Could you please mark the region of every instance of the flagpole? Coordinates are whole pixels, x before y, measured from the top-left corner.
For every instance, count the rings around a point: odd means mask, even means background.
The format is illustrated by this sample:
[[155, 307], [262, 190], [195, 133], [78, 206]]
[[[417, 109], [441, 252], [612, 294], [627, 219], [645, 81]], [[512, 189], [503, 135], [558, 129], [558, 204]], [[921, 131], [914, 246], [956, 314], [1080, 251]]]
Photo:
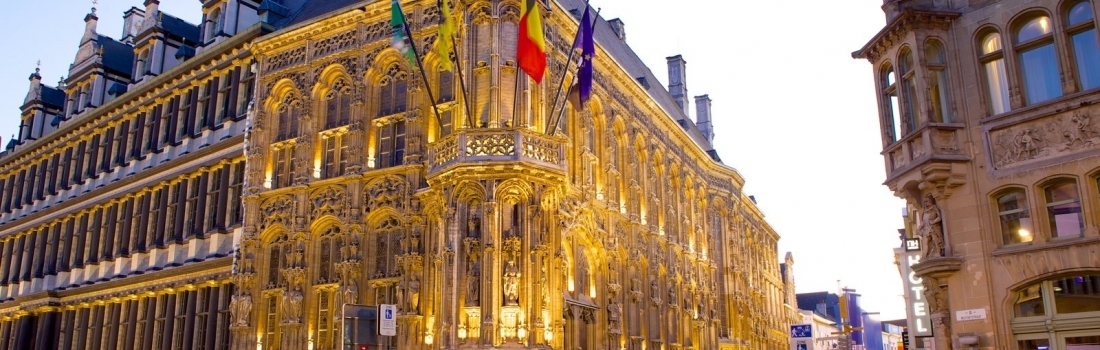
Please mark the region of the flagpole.
[[[553, 118], [561, 92], [562, 84], [564, 84], [565, 77], [575, 51], [577, 41], [579, 40], [580, 34], [580, 26], [579, 26], [573, 42], [572, 42], [569, 55], [565, 63], [560, 81], [558, 86], [551, 106], [551, 110], [548, 118], [546, 122], [545, 132], [549, 135], [553, 135], [554, 131], [551, 128], [557, 129]], [[585, 8], [587, 11], [589, 4], [589, 0], [585, 0]]]
[[[470, 109], [464, 76], [462, 72], [464, 67], [460, 58], [461, 57], [458, 51], [453, 34], [451, 40], [453, 52], [456, 58], [454, 62], [454, 69], [457, 71], [460, 82], [460, 87], [462, 91], [463, 103], [466, 113], [467, 128], [473, 128], [473, 117]], [[446, 59], [450, 60], [450, 56]]]
[[411, 26], [407, 23], [407, 18], [404, 14], [402, 8], [402, 25], [409, 39], [411, 49], [418, 67], [430, 100], [438, 125], [442, 126], [442, 121], [438, 110], [437, 103], [431, 90], [429, 81], [427, 77], [419, 55], [416, 48], [416, 43], [412, 36]]
[[519, 95], [520, 79], [521, 75], [525, 80], [527, 78], [525, 74], [521, 74], [522, 70], [521, 68], [520, 70], [517, 63], [517, 70], [514, 79], [513, 105], [512, 124], [515, 125], [515, 121], [517, 117], [519, 105]]
[[[554, 116], [554, 112], [557, 108], [558, 99], [561, 93], [562, 85], [564, 83], [566, 72], [568, 72], [569, 68], [576, 44], [580, 36], [580, 29], [571, 47], [569, 58], [566, 62], [565, 72], [562, 73], [561, 81], [555, 95], [554, 103], [552, 105], [551, 118], [548, 122], [547, 131], [547, 135], [552, 135], [557, 129], [561, 119], [564, 114], [564, 109], [565, 101], [562, 102], [562, 107], [557, 116]], [[594, 33], [595, 30], [595, 25], [598, 20], [600, 11], [603, 9], [598, 7], [594, 16], [593, 16], [591, 28]], [[586, 10], [588, 5], [586, 0]], [[578, 70], [580, 67], [578, 64]]]

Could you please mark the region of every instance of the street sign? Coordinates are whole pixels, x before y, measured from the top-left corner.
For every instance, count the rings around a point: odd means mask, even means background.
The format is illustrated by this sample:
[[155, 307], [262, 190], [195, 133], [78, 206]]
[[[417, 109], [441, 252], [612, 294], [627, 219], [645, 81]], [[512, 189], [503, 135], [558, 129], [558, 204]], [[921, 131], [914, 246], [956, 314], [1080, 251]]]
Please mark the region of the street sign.
[[799, 324], [795, 325], [790, 325], [790, 338], [812, 338], [812, 324]]
[[397, 311], [396, 305], [392, 304], [380, 304], [378, 308], [380, 317], [378, 334], [385, 336], [395, 336], [397, 327], [396, 317]]

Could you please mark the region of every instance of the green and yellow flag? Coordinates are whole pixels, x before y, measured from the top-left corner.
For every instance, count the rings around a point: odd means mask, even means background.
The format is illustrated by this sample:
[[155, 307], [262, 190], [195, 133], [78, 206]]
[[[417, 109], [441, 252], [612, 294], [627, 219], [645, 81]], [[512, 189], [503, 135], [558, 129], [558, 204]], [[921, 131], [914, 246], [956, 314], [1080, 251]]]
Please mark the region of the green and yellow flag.
[[440, 0], [439, 3], [441, 15], [441, 21], [438, 28], [438, 35], [436, 43], [436, 51], [440, 58], [440, 68], [446, 71], [452, 71], [453, 69], [451, 58], [452, 51], [454, 46], [453, 41], [453, 35], [455, 31], [455, 26], [450, 6], [450, 0]]

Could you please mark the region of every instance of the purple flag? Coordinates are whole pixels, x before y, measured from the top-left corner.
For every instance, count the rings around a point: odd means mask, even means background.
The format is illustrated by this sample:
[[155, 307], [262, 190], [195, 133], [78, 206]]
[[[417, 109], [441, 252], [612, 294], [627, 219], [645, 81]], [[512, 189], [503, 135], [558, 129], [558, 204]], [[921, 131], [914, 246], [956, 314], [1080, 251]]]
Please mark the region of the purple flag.
[[579, 44], [580, 43], [582, 50], [582, 60], [578, 75], [579, 101], [582, 107], [588, 100], [591, 94], [593, 75], [592, 59], [595, 53], [594, 47], [592, 21], [590, 19], [587, 5], [581, 20]]

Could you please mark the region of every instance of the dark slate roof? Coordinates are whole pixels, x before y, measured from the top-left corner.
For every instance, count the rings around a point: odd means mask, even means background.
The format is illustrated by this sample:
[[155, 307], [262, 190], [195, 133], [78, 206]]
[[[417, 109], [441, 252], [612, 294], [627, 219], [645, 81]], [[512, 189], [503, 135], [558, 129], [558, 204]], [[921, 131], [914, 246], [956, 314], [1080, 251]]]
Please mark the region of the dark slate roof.
[[166, 32], [183, 38], [192, 44], [201, 42], [199, 26], [190, 23], [179, 18], [163, 12], [159, 12], [161, 15], [160, 27]]
[[312, 19], [323, 15], [357, 3], [363, 2], [363, 0], [308, 0], [296, 7], [287, 6], [291, 9], [290, 15], [274, 24], [278, 28], [282, 28], [292, 26], [296, 24], [306, 22]]
[[[813, 311], [814, 313], [834, 321], [838, 319], [837, 310], [833, 308], [835, 305], [839, 305], [839, 296], [833, 293], [825, 292], [815, 292], [813, 293], [804, 293], [796, 294], [796, 298], [798, 307], [801, 310]], [[818, 311], [817, 306], [823, 303], [826, 305], [824, 315]]]
[[65, 99], [65, 93], [62, 91], [52, 87], [41, 85], [41, 98], [43, 103], [51, 106], [59, 108], [63, 107]]
[[103, 48], [103, 63], [106, 68], [123, 75], [129, 76], [132, 72], [134, 57], [133, 47], [127, 44], [124, 44], [104, 35], [98, 35], [97, 43]]

